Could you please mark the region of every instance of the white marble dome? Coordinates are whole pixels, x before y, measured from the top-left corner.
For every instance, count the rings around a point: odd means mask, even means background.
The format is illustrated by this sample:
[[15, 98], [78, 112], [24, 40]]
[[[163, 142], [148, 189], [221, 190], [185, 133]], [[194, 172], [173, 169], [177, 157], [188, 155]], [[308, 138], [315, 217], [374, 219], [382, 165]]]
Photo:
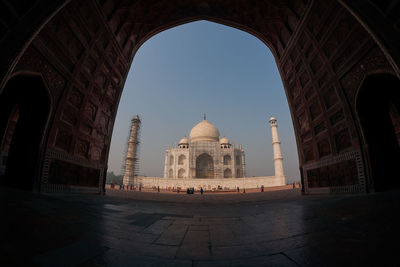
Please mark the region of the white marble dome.
[[220, 139], [220, 143], [223, 144], [230, 144], [230, 142], [228, 138], [224, 137]]
[[220, 134], [218, 129], [213, 124], [208, 121], [204, 119], [204, 120], [199, 123], [193, 127], [190, 133], [190, 141], [193, 142], [218, 142]]
[[187, 136], [184, 137], [180, 140], [178, 144], [188, 144], [188, 139], [185, 137]]

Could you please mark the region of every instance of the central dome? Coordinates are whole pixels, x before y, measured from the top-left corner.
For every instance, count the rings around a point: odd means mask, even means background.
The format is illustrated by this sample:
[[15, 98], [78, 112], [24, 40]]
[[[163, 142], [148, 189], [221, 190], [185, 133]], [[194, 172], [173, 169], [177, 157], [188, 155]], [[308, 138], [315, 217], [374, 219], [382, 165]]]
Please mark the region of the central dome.
[[208, 121], [204, 119], [204, 120], [200, 122], [192, 128], [191, 132], [190, 133], [190, 141], [193, 142], [218, 142], [220, 134], [218, 129], [211, 123]]

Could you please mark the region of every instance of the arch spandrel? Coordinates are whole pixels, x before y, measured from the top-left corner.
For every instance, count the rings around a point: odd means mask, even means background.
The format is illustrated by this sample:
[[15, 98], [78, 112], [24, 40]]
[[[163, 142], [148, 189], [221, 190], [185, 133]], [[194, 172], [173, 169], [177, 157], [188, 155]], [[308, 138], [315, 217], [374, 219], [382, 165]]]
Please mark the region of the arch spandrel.
[[[43, 10], [49, 20], [42, 20], [42, 29], [37, 22], [32, 23], [32, 29], [41, 29], [38, 33], [32, 30], [32, 36], [37, 35], [26, 49], [22, 49], [21, 41], [19, 56], [10, 57], [5, 62], [14, 62], [10, 68], [1, 72], [2, 77], [13, 69], [40, 72], [49, 82], [51, 93], [58, 96], [59, 104], [55, 107], [46, 150], [49, 158], [65, 159], [74, 164], [104, 172], [106, 168], [113, 125], [119, 100], [129, 67], [138, 48], [151, 36], [169, 28], [195, 20], [204, 19], [240, 29], [257, 37], [269, 47], [274, 55], [283, 81], [295, 129], [300, 163], [306, 192], [318, 186], [318, 182], [307, 183], [308, 177], [317, 177], [322, 171], [335, 172], [350, 157], [362, 159], [357, 122], [354, 117], [354, 96], [366, 69], [373, 71], [392, 68], [397, 61], [396, 53], [382, 52], [385, 47], [369, 34], [359, 22], [362, 16], [355, 17], [336, 1], [263, 1], [249, 6], [246, 0], [228, 1], [206, 0], [201, 2], [195, 1], [134, 1], [121, 3], [115, 0], [83, 1], [72, 0], [57, 12], [56, 8], [49, 6], [54, 12]], [[361, 169], [357, 167], [357, 176], [363, 177]], [[62, 4], [58, 0], [57, 7], [62, 7], [67, 1]], [[361, 185], [355, 191], [365, 190]], [[393, 51], [398, 51], [397, 46], [393, 46]]]

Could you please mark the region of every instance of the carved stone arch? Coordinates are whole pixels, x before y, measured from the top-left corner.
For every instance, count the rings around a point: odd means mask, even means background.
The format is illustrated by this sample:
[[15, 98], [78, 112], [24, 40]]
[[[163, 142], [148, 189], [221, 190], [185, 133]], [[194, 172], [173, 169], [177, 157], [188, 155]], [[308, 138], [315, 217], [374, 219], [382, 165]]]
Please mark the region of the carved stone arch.
[[[400, 51], [398, 44], [399, 28], [396, 24], [397, 6], [374, 5], [368, 1], [330, 0], [322, 1], [257, 1], [253, 4], [243, 1], [234, 2], [205, 0], [199, 5], [198, 1], [190, 1], [183, 5], [175, 1], [118, 1], [38, 0], [26, 5], [23, 13], [19, 14], [20, 7], [12, 1], [8, 1], [8, 9], [18, 11], [12, 16], [4, 18], [5, 34], [0, 41], [3, 66], [0, 70], [0, 93], [10, 74], [15, 70], [40, 70], [50, 85], [52, 95], [59, 105], [53, 108], [60, 111], [51, 119], [49, 141], [44, 151], [51, 153], [57, 151], [59, 158], [68, 158], [81, 177], [90, 171], [86, 166], [91, 166], [100, 176], [94, 179], [101, 179], [106, 168], [111, 134], [110, 128], [113, 124], [124, 82], [134, 56], [144, 42], [161, 31], [189, 22], [204, 19], [240, 29], [257, 37], [271, 49], [281, 73], [293, 119], [300, 160], [299, 166], [306, 181], [308, 172], [316, 180], [305, 184], [305, 191], [322, 186], [318, 181], [334, 175], [337, 169], [343, 169], [347, 163], [341, 159], [349, 157], [350, 150], [360, 154], [362, 141], [353, 115], [355, 91], [353, 85], [358, 81], [357, 77], [364, 75], [372, 65], [378, 70], [391, 69], [399, 75]], [[71, 105], [80, 106], [80, 99], [102, 99], [107, 95], [113, 95], [110, 105], [88, 100], [79, 111], [78, 118], [89, 115], [90, 123], [75, 131], [73, 126], [76, 116]], [[332, 89], [338, 93], [338, 101], [330, 101], [324, 110], [324, 94]], [[60, 170], [61, 184], [75, 184], [69, 180], [74, 178], [69, 172]], [[345, 190], [358, 191], [363, 185], [346, 187], [347, 183], [340, 179], [334, 183]], [[87, 157], [87, 148], [96, 147], [95, 157]], [[315, 93], [311, 102], [307, 99], [311, 86]], [[313, 105], [314, 121], [308, 113], [309, 105]], [[92, 136], [93, 129], [101, 130], [100, 136]], [[318, 156], [318, 141], [321, 148], [323, 160]], [[286, 24], [289, 35], [281, 34]], [[355, 179], [362, 174], [354, 172], [351, 179]], [[102, 181], [98, 180], [97, 186], [102, 192]], [[72, 93], [73, 97], [69, 99], [71, 91], [75, 85], [77, 90]], [[111, 82], [114, 90], [106, 92]], [[309, 157], [303, 157], [303, 150], [308, 152]], [[342, 109], [344, 117], [336, 116]], [[322, 166], [328, 161], [330, 168]]]
[[21, 74], [21, 73], [8, 80], [0, 97], [0, 156], [2, 154], [0, 168], [0, 184], [31, 190], [35, 187], [38, 189], [40, 185], [40, 173], [38, 167], [44, 160], [44, 152], [48, 129], [47, 125], [50, 117], [51, 107], [51, 97], [47, 87], [43, 79], [40, 75], [30, 73]]
[[209, 154], [205, 153], [204, 153], [200, 155], [199, 155], [196, 160], [196, 178], [214, 178], [214, 164], [213, 159]]
[[241, 178], [242, 177], [242, 173], [240, 169], [237, 169], [236, 172], [236, 178]]
[[224, 171], [224, 178], [232, 178], [232, 170], [230, 168], [226, 168]]
[[231, 164], [231, 160], [232, 160], [230, 155], [224, 155], [223, 158], [223, 164], [226, 165], [230, 165]]
[[398, 165], [400, 161], [400, 81], [395, 75], [384, 73], [370, 75], [365, 78], [358, 92], [356, 100], [356, 110], [359, 124], [360, 124], [365, 157], [370, 166], [368, 170], [370, 179], [369, 184], [377, 191], [381, 191], [400, 187], [400, 183], [399, 179], [390, 174], [400, 172]]
[[186, 158], [186, 156], [182, 154], [183, 155], [179, 155], [178, 161], [178, 165], [183, 165]]
[[178, 170], [178, 178], [184, 178], [186, 173], [185, 169], [182, 168]]

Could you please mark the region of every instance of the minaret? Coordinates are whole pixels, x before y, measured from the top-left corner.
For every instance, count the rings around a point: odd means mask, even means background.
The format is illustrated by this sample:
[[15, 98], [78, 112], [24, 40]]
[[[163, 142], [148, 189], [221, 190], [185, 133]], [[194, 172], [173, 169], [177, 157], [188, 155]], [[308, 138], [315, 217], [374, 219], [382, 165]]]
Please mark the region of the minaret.
[[130, 134], [128, 142], [128, 147], [125, 162], [125, 169], [123, 179], [123, 184], [126, 185], [133, 185], [134, 181], [135, 169], [138, 158], [137, 157], [137, 149], [139, 142], [139, 133], [141, 121], [138, 115], [136, 115], [131, 121], [131, 127]]
[[277, 124], [277, 120], [273, 117], [271, 117], [269, 121], [271, 129], [272, 135], [272, 143], [273, 147], [274, 163], [275, 177], [279, 177], [283, 180], [281, 180], [281, 184], [284, 185], [286, 184], [286, 181], [283, 169], [283, 159], [280, 146], [280, 141], [278, 135]]
[[165, 155], [164, 170], [164, 176], [162, 177], [167, 178], [168, 178], [168, 161], [171, 149], [170, 151], [170, 149], [168, 145], [168, 150], [165, 151]]

